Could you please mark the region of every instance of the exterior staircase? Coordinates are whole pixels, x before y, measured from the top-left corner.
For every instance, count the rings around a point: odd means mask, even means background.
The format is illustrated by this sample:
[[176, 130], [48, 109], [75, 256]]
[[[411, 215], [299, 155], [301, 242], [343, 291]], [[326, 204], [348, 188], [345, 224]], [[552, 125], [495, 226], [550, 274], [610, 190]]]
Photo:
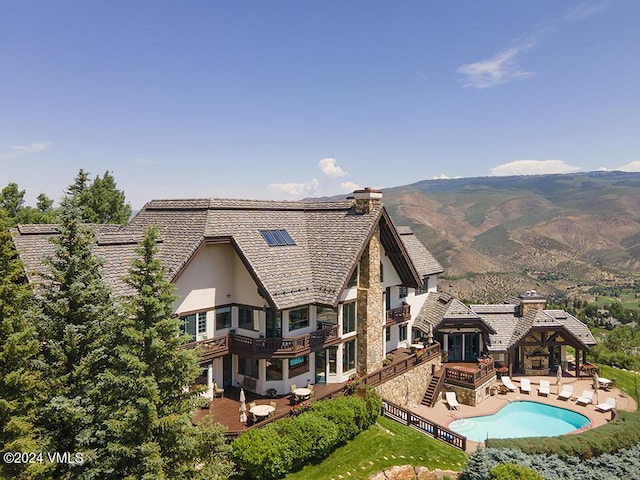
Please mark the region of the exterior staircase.
[[434, 373], [422, 399], [421, 404], [430, 407], [434, 406], [443, 387], [444, 383], [444, 374], [445, 370], [446, 369], [442, 368]]

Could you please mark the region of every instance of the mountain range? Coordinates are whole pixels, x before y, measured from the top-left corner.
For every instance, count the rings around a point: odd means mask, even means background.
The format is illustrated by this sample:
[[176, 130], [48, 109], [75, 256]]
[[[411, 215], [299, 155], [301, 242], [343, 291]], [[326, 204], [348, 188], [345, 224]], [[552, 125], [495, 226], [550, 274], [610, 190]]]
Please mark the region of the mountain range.
[[604, 283], [634, 283], [640, 269], [640, 173], [612, 171], [564, 174], [424, 180], [413, 184], [383, 190], [384, 204], [397, 225], [408, 225], [445, 268], [440, 288], [461, 298], [473, 301], [498, 301], [526, 290], [537, 290], [544, 294], [556, 294]]

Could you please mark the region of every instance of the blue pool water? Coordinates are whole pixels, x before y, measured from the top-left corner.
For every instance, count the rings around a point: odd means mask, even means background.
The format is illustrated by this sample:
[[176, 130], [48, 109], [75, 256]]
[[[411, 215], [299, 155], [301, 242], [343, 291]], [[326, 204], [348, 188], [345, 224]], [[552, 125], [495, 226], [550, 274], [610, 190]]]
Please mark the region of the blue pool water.
[[464, 436], [473, 441], [480, 442], [490, 438], [509, 438], [554, 436], [561, 435], [585, 427], [590, 423], [588, 418], [578, 413], [565, 409], [528, 401], [517, 401], [507, 405], [495, 414], [485, 416], [464, 418], [456, 420], [449, 425], [449, 429]]

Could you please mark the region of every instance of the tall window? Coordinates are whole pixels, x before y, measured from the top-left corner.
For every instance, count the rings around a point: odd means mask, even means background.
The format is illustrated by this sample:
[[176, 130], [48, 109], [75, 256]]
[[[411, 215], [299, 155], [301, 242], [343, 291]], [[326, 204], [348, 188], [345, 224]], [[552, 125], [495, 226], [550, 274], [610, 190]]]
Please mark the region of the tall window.
[[356, 331], [356, 305], [355, 301], [350, 303], [345, 303], [342, 308], [343, 312], [343, 327], [342, 331], [344, 335], [345, 334]]
[[289, 331], [291, 331], [307, 327], [309, 326], [309, 311], [308, 306], [289, 311]]
[[216, 331], [217, 330], [231, 327], [231, 307], [220, 308], [215, 310]]
[[206, 312], [202, 312], [179, 317], [183, 322], [182, 331], [187, 334], [191, 336], [191, 341], [196, 341], [197, 337], [197, 334], [201, 334], [206, 332]]
[[289, 379], [299, 375], [309, 372], [309, 358], [308, 354], [303, 356], [289, 359]]
[[352, 370], [356, 368], [356, 339], [348, 342], [343, 343], [343, 373]]
[[238, 307], [238, 327], [241, 328], [250, 330], [259, 331], [259, 318], [260, 310], [247, 307]]
[[386, 327], [385, 330], [385, 341], [387, 342], [391, 341], [391, 327]]
[[266, 361], [266, 380], [283, 380], [283, 374], [282, 370], [283, 366], [282, 363], [282, 359], [270, 359]]
[[254, 378], [258, 378], [259, 373], [258, 366], [258, 359], [247, 357], [238, 357], [238, 373]]
[[408, 328], [406, 324], [404, 325], [399, 326], [399, 339], [400, 341], [404, 341], [407, 340], [407, 336]]
[[384, 281], [384, 269], [383, 264], [384, 263], [380, 262], [380, 283], [383, 283]]

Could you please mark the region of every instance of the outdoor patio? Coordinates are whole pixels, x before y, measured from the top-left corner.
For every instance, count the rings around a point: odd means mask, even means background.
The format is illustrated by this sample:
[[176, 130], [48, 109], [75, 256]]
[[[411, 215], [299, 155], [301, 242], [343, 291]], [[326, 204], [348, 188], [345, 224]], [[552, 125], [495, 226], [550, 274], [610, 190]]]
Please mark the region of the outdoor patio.
[[[592, 403], [585, 406], [576, 404], [575, 398], [580, 396], [584, 390], [593, 390], [593, 379], [589, 377], [576, 378], [572, 375], [565, 373], [562, 379], [562, 385], [573, 385], [573, 396], [570, 400], [558, 400], [558, 388], [555, 375], [530, 377], [518, 376], [512, 378], [513, 383], [519, 388], [521, 378], [530, 378], [532, 393], [523, 393], [519, 391], [493, 395], [476, 407], [460, 404], [457, 410], [449, 410], [448, 406], [445, 401], [441, 400], [432, 408], [421, 405], [413, 406], [409, 404], [409, 409], [417, 414], [438, 424], [447, 427], [453, 421], [462, 417], [469, 417], [485, 415], [495, 413], [511, 401], [526, 400], [534, 401], [575, 411], [588, 417], [591, 423], [588, 428], [594, 428], [606, 424], [612, 417], [612, 411], [606, 412], [595, 411], [596, 404], [605, 402], [608, 397], [615, 397], [617, 409], [632, 411], [636, 409], [636, 401], [616, 388], [609, 391], [598, 390], [594, 395]], [[551, 386], [549, 396], [539, 395], [538, 390], [541, 380], [548, 380]], [[467, 450], [475, 450], [478, 444], [468, 440], [467, 445]], [[501, 384], [501, 380], [497, 380], [496, 385]]]

